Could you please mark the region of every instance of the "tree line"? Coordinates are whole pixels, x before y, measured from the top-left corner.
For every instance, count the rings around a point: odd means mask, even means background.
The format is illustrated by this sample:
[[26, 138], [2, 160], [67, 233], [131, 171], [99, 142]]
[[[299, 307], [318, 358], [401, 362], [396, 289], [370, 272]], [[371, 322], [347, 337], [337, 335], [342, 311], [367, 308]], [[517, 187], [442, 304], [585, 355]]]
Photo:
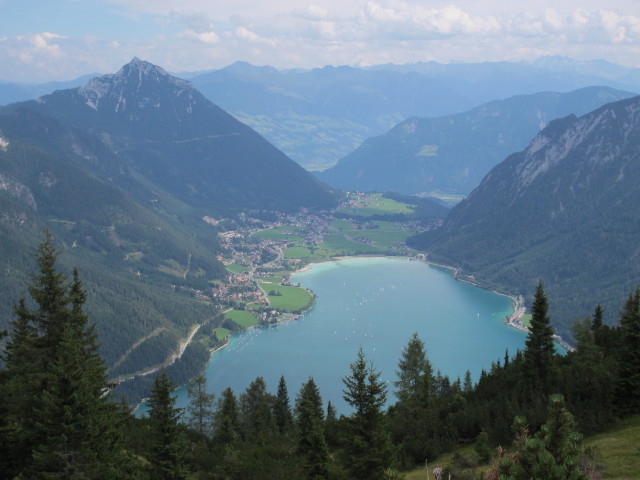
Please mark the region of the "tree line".
[[[259, 376], [239, 395], [228, 387], [217, 398], [208, 391], [205, 377], [198, 376], [188, 385], [189, 403], [186, 409], [177, 408], [172, 393], [175, 386], [166, 371], [155, 377], [145, 417], [136, 419], [126, 403], [113, 398], [93, 326], [84, 310], [86, 295], [76, 269], [70, 280], [56, 269], [57, 250], [49, 233], [37, 252], [38, 273], [32, 276], [28, 289], [30, 299], [18, 299], [3, 357], [5, 368], [0, 371], [0, 477], [12, 479], [117, 479], [400, 479], [406, 471], [460, 445], [475, 442], [475, 457], [466, 461], [474, 465], [491, 464], [486, 478], [519, 480], [531, 478], [586, 479], [581, 434], [599, 432], [619, 418], [640, 413], [640, 288], [630, 294], [623, 307], [618, 327], [604, 325], [602, 308], [596, 307], [592, 317], [574, 322], [576, 349], [563, 356], [555, 352], [544, 286], [540, 282], [534, 296], [531, 325], [524, 351], [505, 355], [474, 383], [468, 371], [461, 381], [434, 372], [423, 341], [414, 332], [401, 355], [392, 387], [381, 381], [381, 375], [360, 348], [350, 368], [350, 374], [342, 379], [343, 397], [352, 413], [339, 416], [330, 402], [325, 405], [313, 377], [303, 384], [291, 400], [285, 377], [281, 377], [275, 394], [270, 393], [264, 380]], [[444, 470], [455, 478], [466, 478], [459, 460]], [[496, 446], [512, 444], [496, 456]]]

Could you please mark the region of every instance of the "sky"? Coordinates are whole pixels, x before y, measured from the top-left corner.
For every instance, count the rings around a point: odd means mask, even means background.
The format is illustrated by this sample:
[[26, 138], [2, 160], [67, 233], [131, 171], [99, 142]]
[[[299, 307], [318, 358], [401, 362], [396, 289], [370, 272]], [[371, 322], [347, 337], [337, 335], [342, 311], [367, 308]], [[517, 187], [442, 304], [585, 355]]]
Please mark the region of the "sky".
[[280, 69], [321, 67], [327, 65], [367, 66], [388, 63], [402, 64], [433, 60], [441, 62], [530, 61], [545, 55], [558, 55], [580, 60], [604, 59], [624, 66], [640, 67], [640, 0], [540, 0], [536, 2], [515, 2], [511, 0], [458, 0], [442, 1], [416, 0], [322, 0], [308, 3], [302, 0], [5, 0], [0, 0], [0, 81], [38, 83], [54, 80], [69, 80], [89, 73], [113, 73], [135, 56], [160, 66], [171, 72], [193, 72], [222, 68], [236, 61], [244, 61], [257, 65], [270, 65]]

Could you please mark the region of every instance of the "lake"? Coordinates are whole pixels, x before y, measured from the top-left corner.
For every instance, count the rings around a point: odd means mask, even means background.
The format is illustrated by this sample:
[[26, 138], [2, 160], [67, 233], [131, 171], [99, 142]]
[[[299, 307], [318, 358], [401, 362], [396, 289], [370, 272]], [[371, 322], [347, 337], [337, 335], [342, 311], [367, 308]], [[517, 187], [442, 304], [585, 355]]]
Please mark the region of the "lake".
[[[454, 380], [458, 377], [463, 378], [468, 368], [475, 380], [483, 369], [489, 369], [493, 361], [502, 360], [507, 349], [512, 354], [524, 348], [525, 334], [504, 325], [504, 319], [512, 313], [512, 299], [452, 278], [447, 270], [418, 261], [402, 258], [372, 257], [357, 257], [316, 264], [292, 275], [290, 281], [312, 290], [317, 296], [315, 306], [299, 319], [268, 327], [253, 329], [234, 336], [227, 347], [213, 355], [206, 369], [209, 389], [217, 394], [230, 385], [238, 397], [256, 377], [263, 376], [269, 391], [275, 394], [280, 376], [285, 375], [292, 405], [303, 382], [313, 377], [319, 388], [324, 402], [331, 401], [340, 413], [349, 413], [348, 407], [342, 398], [342, 378], [350, 374], [349, 364], [353, 362], [360, 347], [389, 384], [389, 401], [395, 401], [392, 385], [401, 353], [415, 331], [425, 343], [427, 354], [435, 373], [439, 370]], [[187, 405], [186, 391], [185, 387], [178, 389], [178, 407]]]

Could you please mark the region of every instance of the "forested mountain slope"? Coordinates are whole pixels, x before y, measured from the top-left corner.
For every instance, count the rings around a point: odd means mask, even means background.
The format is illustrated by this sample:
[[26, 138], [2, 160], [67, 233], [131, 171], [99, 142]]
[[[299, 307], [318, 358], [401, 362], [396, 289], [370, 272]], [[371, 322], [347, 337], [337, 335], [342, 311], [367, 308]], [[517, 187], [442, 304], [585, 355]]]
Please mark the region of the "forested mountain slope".
[[[111, 159], [100, 144], [44, 115], [33, 111], [19, 110], [9, 115], [0, 115], [0, 239], [0, 269], [4, 291], [0, 308], [1, 326], [5, 327], [12, 316], [11, 308], [17, 298], [25, 294], [25, 282], [31, 272], [32, 254], [46, 228], [53, 233], [56, 241], [64, 250], [61, 260], [69, 274], [72, 266], [79, 266], [90, 293], [89, 307], [102, 341], [101, 352], [109, 365], [114, 364], [134, 343], [155, 331], [159, 332], [142, 347], [149, 352], [145, 363], [133, 364], [124, 363], [121, 373], [161, 362], [192, 325], [215, 314], [186, 296], [171, 291], [170, 284], [199, 288], [206, 287], [208, 279], [224, 276], [224, 267], [215, 259], [219, 249], [214, 229], [195, 217], [182, 219], [192, 222], [188, 226], [169, 213], [137, 201], [116, 185], [98, 178], [77, 165], [91, 158], [96, 164]], [[30, 132], [40, 131], [39, 135], [31, 136]], [[70, 152], [75, 149], [77, 158]]]
[[219, 219], [249, 209], [292, 211], [333, 205], [336, 194], [246, 126], [204, 98], [187, 82], [169, 75], [160, 68], [135, 58], [117, 73], [93, 79], [85, 87], [59, 91], [36, 100], [0, 108], [0, 274], [6, 294], [0, 301], [0, 331], [14, 316], [11, 308], [25, 292], [25, 283], [31, 271], [31, 254], [47, 228], [65, 252], [59, 258], [69, 274], [72, 266], [79, 266], [89, 293], [88, 307], [101, 339], [101, 351], [113, 377], [158, 365], [167, 359], [194, 326], [212, 320], [218, 309], [194, 298], [196, 290], [208, 290], [209, 281], [224, 278], [226, 270], [216, 258], [222, 253], [217, 240], [217, 228], [202, 220], [208, 215]]
[[553, 119], [571, 114], [582, 115], [610, 102], [630, 97], [634, 94], [605, 87], [590, 87], [567, 93], [547, 92], [512, 97], [505, 100], [496, 100], [463, 113], [435, 118], [416, 117], [405, 120], [383, 135], [366, 140], [360, 147], [339, 161], [337, 165], [318, 174], [319, 178], [337, 188], [362, 191], [394, 191], [406, 194], [432, 193], [437, 192], [449, 194], [466, 195], [477, 186], [488, 171], [510, 154], [525, 148], [529, 141]]
[[131, 170], [188, 204], [200, 207], [234, 210], [249, 208], [288, 210], [294, 211], [301, 207], [327, 207], [333, 205], [334, 195], [325, 186], [254, 131], [209, 101], [188, 82], [169, 75], [161, 68], [136, 58], [115, 74], [92, 79], [85, 87], [54, 92], [35, 101], [22, 104], [26, 107], [45, 112], [81, 130], [99, 136], [124, 160]]
[[590, 315], [594, 301], [602, 302], [608, 321], [616, 319], [625, 295], [640, 283], [640, 211], [637, 207], [640, 203], [640, 96], [606, 105], [581, 117], [570, 116], [553, 122], [538, 134], [524, 151], [511, 155], [488, 174], [477, 189], [451, 211], [441, 228], [415, 237], [409, 243], [415, 247], [427, 250], [431, 258], [460, 267], [463, 274], [474, 276], [481, 283], [513, 293], [527, 295], [539, 279], [543, 279], [552, 306], [551, 315], [560, 333], [567, 334], [572, 320]]

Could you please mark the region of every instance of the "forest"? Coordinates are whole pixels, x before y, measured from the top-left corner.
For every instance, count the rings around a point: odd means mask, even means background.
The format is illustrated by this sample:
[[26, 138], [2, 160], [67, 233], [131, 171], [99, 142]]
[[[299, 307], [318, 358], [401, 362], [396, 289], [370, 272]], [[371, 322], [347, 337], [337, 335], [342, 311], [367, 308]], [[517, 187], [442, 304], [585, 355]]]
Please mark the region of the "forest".
[[0, 477], [11, 479], [342, 479], [375, 480], [404, 478], [405, 472], [440, 454], [474, 442], [475, 456], [465, 462], [484, 468], [477, 476], [455, 461], [443, 471], [452, 478], [521, 479], [588, 479], [594, 472], [582, 440], [583, 435], [601, 431], [620, 419], [640, 413], [640, 287], [629, 294], [616, 327], [603, 324], [601, 306], [595, 306], [592, 316], [574, 322], [575, 350], [563, 356], [555, 353], [544, 285], [540, 281], [533, 297], [531, 328], [523, 351], [506, 353], [474, 382], [468, 372], [463, 380], [452, 380], [433, 370], [423, 341], [413, 333], [397, 363], [397, 379], [389, 387], [362, 350], [355, 352], [349, 375], [340, 380], [350, 414], [338, 416], [330, 402], [326, 406], [312, 377], [291, 396], [284, 376], [272, 394], [262, 378], [258, 376], [242, 393], [227, 389], [217, 398], [207, 392], [206, 378], [198, 376], [190, 383], [188, 408], [176, 408], [172, 393], [175, 386], [167, 371], [154, 378], [147, 416], [134, 418], [129, 405], [114, 396], [98, 349], [99, 339], [84, 308], [87, 295], [77, 270], [69, 278], [55, 265], [60, 254], [48, 232], [36, 254], [38, 273], [30, 277], [29, 298], [16, 299], [10, 331], [1, 333], [7, 337], [0, 377]]

